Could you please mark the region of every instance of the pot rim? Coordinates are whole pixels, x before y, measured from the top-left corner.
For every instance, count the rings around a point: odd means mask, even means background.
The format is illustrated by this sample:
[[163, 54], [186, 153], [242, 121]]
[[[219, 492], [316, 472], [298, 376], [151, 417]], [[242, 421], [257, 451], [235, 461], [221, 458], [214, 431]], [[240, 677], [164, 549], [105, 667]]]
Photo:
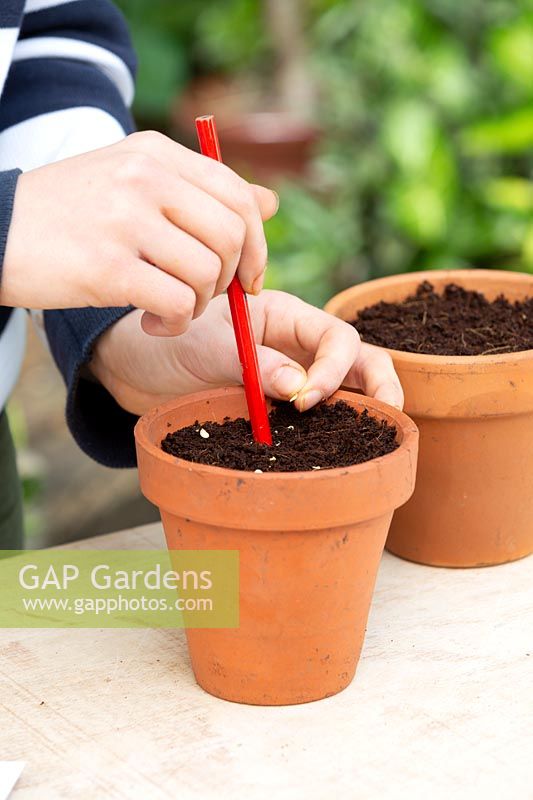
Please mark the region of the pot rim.
[[355, 465], [317, 470], [304, 470], [289, 472], [278, 472], [257, 474], [251, 471], [234, 469], [197, 463], [168, 454], [157, 444], [153, 442], [149, 432], [151, 424], [155, 419], [180, 406], [206, 399], [240, 394], [244, 395], [244, 387], [224, 387], [216, 389], [209, 389], [181, 396], [153, 408], [140, 417], [134, 428], [136, 443], [153, 457], [168, 464], [206, 475], [220, 475], [225, 474], [230, 477], [256, 481], [299, 481], [305, 475], [307, 480], [319, 481], [344, 476], [348, 473], [357, 475], [373, 469], [384, 461], [388, 462], [416, 444], [418, 433], [417, 425], [402, 411], [381, 401], [342, 389], [338, 390], [324, 402], [330, 403], [339, 400], [356, 401], [369, 410], [379, 411], [391, 420], [401, 437], [397, 448], [390, 453]]
[[[325, 305], [325, 311], [337, 315], [331, 308], [341, 305], [348, 299], [358, 295], [363, 296], [370, 287], [390, 286], [415, 283], [427, 280], [434, 283], [437, 277], [439, 283], [457, 280], [465, 276], [479, 276], [481, 281], [488, 279], [489, 283], [505, 279], [511, 284], [522, 284], [531, 286], [531, 294], [533, 298], [533, 275], [505, 270], [475, 269], [457, 269], [453, 270], [433, 270], [417, 271], [382, 277], [354, 285], [333, 296]], [[473, 355], [467, 356], [420, 354], [376, 345], [390, 354], [396, 364], [400, 364], [404, 369], [411, 367], [415, 369], [429, 367], [433, 372], [448, 371], [452, 368], [456, 371], [471, 371], [473, 367], [497, 368], [503, 365], [519, 366], [524, 362], [533, 361], [533, 349], [492, 355]], [[478, 291], [483, 291], [482, 286]]]

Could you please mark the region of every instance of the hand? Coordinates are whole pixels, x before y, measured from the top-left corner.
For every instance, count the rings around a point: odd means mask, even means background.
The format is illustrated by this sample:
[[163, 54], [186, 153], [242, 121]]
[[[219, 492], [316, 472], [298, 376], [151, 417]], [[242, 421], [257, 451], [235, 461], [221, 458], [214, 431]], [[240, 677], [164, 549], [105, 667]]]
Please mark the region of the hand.
[[[362, 342], [352, 326], [288, 294], [275, 291], [263, 291], [259, 297], [248, 298], [265, 392], [269, 397], [286, 400], [293, 398], [298, 410], [306, 410], [333, 393], [342, 383], [399, 408], [403, 407], [403, 394], [390, 357], [385, 351]], [[242, 384], [241, 373], [227, 299], [220, 297], [212, 301], [200, 319], [194, 321], [186, 333], [176, 338], [158, 339], [144, 335], [140, 325], [140, 312], [133, 312], [115, 323], [98, 341], [90, 367], [93, 373], [124, 409], [140, 415], [150, 408], [173, 397], [209, 388]]]
[[264, 187], [250, 185], [226, 166], [189, 150], [156, 132], [133, 134], [117, 144], [27, 172], [19, 177], [4, 261], [0, 293], [0, 304], [40, 309], [91, 306], [99, 307], [133, 305], [148, 312], [141, 318], [145, 332], [157, 335], [178, 335], [186, 330], [192, 319], [202, 314], [211, 298], [223, 292], [237, 271], [246, 292], [258, 293], [262, 286], [267, 250], [262, 224], [277, 211], [277, 195]]

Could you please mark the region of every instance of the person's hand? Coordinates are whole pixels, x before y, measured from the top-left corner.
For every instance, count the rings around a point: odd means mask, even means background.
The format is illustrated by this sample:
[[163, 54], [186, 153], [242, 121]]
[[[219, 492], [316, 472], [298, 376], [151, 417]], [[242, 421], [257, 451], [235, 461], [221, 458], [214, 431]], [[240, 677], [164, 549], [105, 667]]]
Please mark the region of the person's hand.
[[246, 292], [257, 293], [262, 287], [267, 251], [262, 222], [277, 212], [277, 194], [263, 187], [250, 185], [226, 166], [187, 149], [160, 134], [147, 132], [130, 135], [120, 143], [33, 170], [19, 176], [0, 285], [0, 305], [42, 309], [91, 306], [97, 307], [130, 305], [148, 312], [142, 319], [144, 331], [158, 335], [176, 335], [186, 330], [192, 319], [200, 315], [213, 297], [224, 292], [236, 271]]
[[[306, 410], [332, 394], [342, 383], [399, 408], [403, 407], [403, 393], [390, 356], [383, 350], [361, 342], [357, 333], [352, 326], [286, 293], [275, 291], [263, 291], [259, 297], [248, 298], [265, 393], [273, 399], [293, 399], [298, 410]], [[153, 406], [176, 396], [215, 387], [242, 384], [241, 373], [227, 299], [220, 297], [212, 301], [202, 317], [194, 321], [186, 333], [176, 338], [158, 339], [144, 335], [139, 322], [140, 312], [134, 311], [117, 322], [98, 340], [90, 367], [93, 373], [124, 409], [140, 415]]]

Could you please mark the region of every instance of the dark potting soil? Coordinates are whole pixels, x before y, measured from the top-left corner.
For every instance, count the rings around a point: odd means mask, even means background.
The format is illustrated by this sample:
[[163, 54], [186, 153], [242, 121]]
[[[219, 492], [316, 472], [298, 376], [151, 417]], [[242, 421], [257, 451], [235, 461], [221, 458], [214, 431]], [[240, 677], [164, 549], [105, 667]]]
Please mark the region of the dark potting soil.
[[209, 422], [197, 423], [168, 434], [161, 443], [162, 450], [170, 454], [192, 462], [246, 471], [279, 472], [306, 471], [348, 466], [361, 463], [394, 451], [398, 446], [395, 427], [370, 415], [365, 409], [360, 414], [343, 401], [330, 405], [322, 404], [304, 413], [299, 413], [291, 403], [276, 403], [269, 415], [274, 445], [268, 446], [254, 442], [249, 421], [242, 418], [231, 420], [227, 418], [223, 423]]
[[521, 301], [511, 302], [502, 295], [490, 302], [482, 293], [466, 290], [454, 284], [446, 285], [442, 293], [437, 293], [431, 283], [425, 281], [419, 285], [415, 293], [399, 303], [379, 302], [360, 311], [358, 317], [352, 322], [365, 342], [402, 351], [438, 355], [488, 355], [533, 349], [533, 296]]

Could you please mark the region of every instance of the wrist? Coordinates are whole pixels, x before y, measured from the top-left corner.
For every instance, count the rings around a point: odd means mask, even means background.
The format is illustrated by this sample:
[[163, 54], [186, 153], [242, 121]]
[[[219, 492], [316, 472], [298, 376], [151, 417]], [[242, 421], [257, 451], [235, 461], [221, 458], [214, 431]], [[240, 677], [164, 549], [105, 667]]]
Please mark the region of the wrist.
[[118, 320], [105, 331], [96, 341], [93, 348], [91, 358], [86, 367], [87, 372], [106, 387], [111, 380], [116, 371], [119, 354], [127, 342], [127, 333], [124, 328], [130, 329], [132, 318], [138, 317], [138, 324], [140, 324], [140, 316], [142, 312], [133, 309], [130, 313]]
[[87, 378], [99, 382], [117, 401], [123, 408], [134, 413], [139, 413], [138, 409], [134, 408], [134, 403], [128, 395], [128, 386], [124, 379], [123, 368], [128, 359], [128, 350], [132, 345], [132, 338], [140, 327], [140, 319], [142, 312], [138, 310], [133, 310], [108, 328], [95, 342], [90, 360], [87, 364], [85, 370]]
[[135, 309], [112, 325], [97, 341], [88, 368], [95, 379], [99, 381], [123, 409], [135, 414], [140, 415], [152, 407], [186, 391], [186, 378], [178, 357], [178, 338], [152, 336], [144, 332], [141, 326], [142, 311]]

